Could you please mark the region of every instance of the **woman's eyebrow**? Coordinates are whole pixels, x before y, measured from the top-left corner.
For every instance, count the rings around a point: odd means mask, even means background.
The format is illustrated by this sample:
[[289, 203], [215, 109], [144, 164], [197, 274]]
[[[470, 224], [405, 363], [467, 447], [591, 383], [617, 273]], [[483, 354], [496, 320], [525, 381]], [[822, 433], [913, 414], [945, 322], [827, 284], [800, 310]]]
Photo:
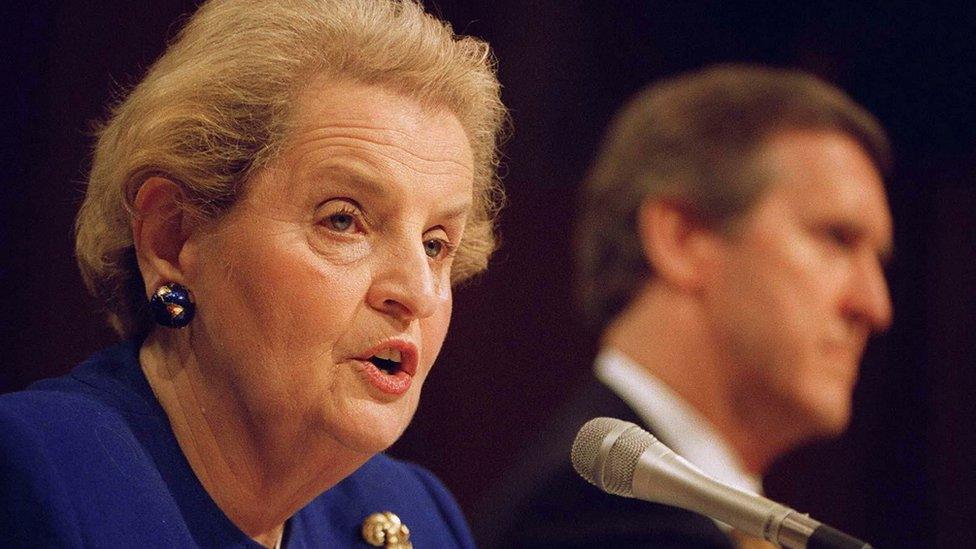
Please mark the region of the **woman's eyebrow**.
[[346, 166], [328, 165], [315, 169], [312, 173], [313, 180], [318, 182], [327, 181], [331, 184], [337, 184], [358, 192], [382, 197], [391, 194], [389, 186], [381, 178], [369, 174], [364, 170], [353, 168]]
[[465, 201], [461, 203], [450, 207], [444, 211], [438, 213], [438, 216], [447, 220], [452, 220], [464, 217], [469, 214], [472, 208], [472, 201]]
[[[356, 194], [372, 196], [382, 199], [394, 197], [390, 186], [380, 177], [371, 175], [365, 170], [347, 166], [333, 165], [328, 165], [315, 169], [312, 173], [314, 180], [319, 181], [327, 180], [330, 185], [336, 185], [356, 192]], [[436, 212], [437, 217], [447, 220], [454, 220], [468, 215], [473, 207], [473, 196], [462, 201], [445, 206], [444, 209]]]

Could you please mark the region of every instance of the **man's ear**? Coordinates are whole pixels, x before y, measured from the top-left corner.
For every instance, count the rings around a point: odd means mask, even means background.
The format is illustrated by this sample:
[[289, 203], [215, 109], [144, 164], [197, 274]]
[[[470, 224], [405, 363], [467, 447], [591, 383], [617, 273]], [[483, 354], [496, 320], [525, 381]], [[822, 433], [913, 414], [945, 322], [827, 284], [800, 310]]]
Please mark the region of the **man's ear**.
[[180, 253], [189, 235], [183, 205], [184, 195], [181, 188], [174, 181], [161, 177], [151, 177], [140, 186], [134, 202], [135, 214], [132, 221], [133, 239], [139, 267], [143, 277], [146, 290], [150, 292], [161, 285], [171, 282], [186, 284], [182, 267], [180, 263]]
[[655, 199], [644, 200], [638, 212], [638, 229], [644, 254], [656, 277], [673, 286], [689, 292], [696, 292], [705, 285], [719, 256], [722, 236], [704, 224], [691, 208], [674, 201]]

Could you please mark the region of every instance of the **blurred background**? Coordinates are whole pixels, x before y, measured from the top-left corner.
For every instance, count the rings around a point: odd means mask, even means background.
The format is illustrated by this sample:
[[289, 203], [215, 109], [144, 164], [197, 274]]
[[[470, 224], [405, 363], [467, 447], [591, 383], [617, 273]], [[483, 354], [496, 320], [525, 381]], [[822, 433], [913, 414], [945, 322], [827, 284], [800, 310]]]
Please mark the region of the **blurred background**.
[[[596, 338], [585, 329], [571, 301], [571, 264], [568, 239], [577, 188], [612, 112], [631, 94], [654, 79], [715, 62], [746, 61], [807, 69], [840, 86], [879, 118], [893, 139], [898, 169], [887, 185], [896, 224], [896, 255], [888, 273], [896, 314], [893, 329], [870, 345], [855, 396], [855, 417], [846, 437], [800, 450], [779, 462], [766, 480], [767, 494], [881, 547], [976, 546], [976, 480], [971, 468], [976, 459], [976, 332], [976, 73], [976, 7], [969, 3], [931, 5], [876, 2], [735, 2], [427, 0], [428, 9], [453, 23], [456, 31], [488, 39], [497, 54], [505, 102], [511, 108], [516, 132], [505, 148], [503, 175], [510, 201], [501, 218], [502, 246], [486, 275], [456, 293], [454, 323], [412, 425], [390, 453], [425, 464], [448, 484], [465, 510], [473, 513], [486, 489], [499, 480], [546, 423], [547, 415], [588, 376]], [[90, 129], [115, 94], [137, 81], [197, 3], [185, 0], [34, 0], [2, 5], [3, 118], [0, 197], [0, 287], [2, 297], [0, 393], [18, 389], [39, 378], [60, 374], [115, 338], [82, 286], [73, 258], [72, 223], [83, 193], [92, 142]]]

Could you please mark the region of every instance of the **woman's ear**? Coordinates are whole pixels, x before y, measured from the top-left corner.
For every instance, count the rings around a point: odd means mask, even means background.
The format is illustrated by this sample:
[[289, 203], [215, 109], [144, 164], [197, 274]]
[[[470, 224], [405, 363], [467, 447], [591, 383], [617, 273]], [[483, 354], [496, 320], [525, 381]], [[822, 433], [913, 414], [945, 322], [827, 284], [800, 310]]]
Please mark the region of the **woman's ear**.
[[171, 282], [186, 284], [182, 267], [180, 263], [180, 253], [189, 235], [183, 207], [184, 195], [181, 187], [171, 180], [161, 177], [155, 176], [148, 179], [140, 186], [134, 202], [135, 214], [132, 221], [133, 239], [139, 267], [142, 273], [146, 289], [150, 292], [161, 285]]
[[673, 201], [657, 199], [647, 199], [638, 211], [638, 229], [644, 254], [656, 277], [666, 283], [683, 291], [696, 292], [707, 283], [721, 251], [722, 236], [705, 225], [691, 208]]

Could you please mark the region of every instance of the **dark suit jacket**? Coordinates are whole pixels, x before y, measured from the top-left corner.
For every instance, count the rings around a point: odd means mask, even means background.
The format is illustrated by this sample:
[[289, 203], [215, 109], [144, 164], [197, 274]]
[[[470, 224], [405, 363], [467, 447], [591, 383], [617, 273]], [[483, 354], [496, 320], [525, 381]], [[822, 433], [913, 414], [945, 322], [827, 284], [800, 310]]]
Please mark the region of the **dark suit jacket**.
[[473, 518], [476, 542], [483, 548], [528, 548], [541, 547], [578, 548], [638, 547], [671, 548], [733, 548], [732, 541], [709, 518], [677, 508], [606, 494], [588, 483], [573, 471], [569, 457], [570, 449], [578, 429], [591, 418], [601, 416], [614, 417], [639, 424], [643, 423], [626, 403], [601, 383], [594, 380], [580, 391], [578, 398], [556, 417], [539, 446], [528, 452], [519, 468], [490, 497], [487, 504]]
[[[40, 382], [21, 392], [0, 396], [0, 547], [261, 547], [234, 525], [206, 493], [182, 453], [166, 418], [138, 364], [137, 347], [129, 342], [100, 353], [64, 377]], [[398, 515], [411, 531], [410, 539], [419, 549], [473, 547], [468, 528], [456, 503], [440, 482], [424, 469], [379, 454], [366, 463], [360, 469], [298, 511], [288, 522], [283, 546], [292, 549], [303, 547], [369, 547], [360, 535], [362, 519], [375, 512], [390, 511]]]

